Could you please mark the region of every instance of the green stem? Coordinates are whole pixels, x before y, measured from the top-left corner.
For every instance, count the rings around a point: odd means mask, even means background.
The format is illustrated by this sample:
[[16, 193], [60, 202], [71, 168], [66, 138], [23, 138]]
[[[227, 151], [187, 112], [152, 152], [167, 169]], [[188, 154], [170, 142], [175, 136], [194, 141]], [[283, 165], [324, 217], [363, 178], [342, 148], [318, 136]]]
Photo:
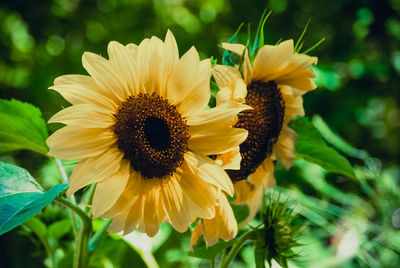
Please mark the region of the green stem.
[[[57, 168], [62, 179], [62, 183], [69, 183], [69, 179], [67, 174], [64, 168], [60, 159], [52, 157], [51, 159], [54, 161]], [[76, 221], [75, 214], [70, 211], [70, 214], [72, 219], [73, 225], [72, 223], [74, 235], [76, 238], [78, 235], [78, 231]], [[71, 198], [73, 203], [76, 204], [76, 201], [74, 196], [72, 194]]]
[[242, 235], [237, 242], [232, 248], [229, 252], [224, 259], [222, 259], [220, 267], [223, 268], [227, 268], [230, 263], [238, 253], [243, 245], [244, 245], [246, 241], [250, 239], [256, 235], [256, 231], [254, 230], [250, 230]]
[[91, 206], [95, 190], [96, 186], [93, 184], [92, 184], [89, 189], [88, 192], [87, 197], [85, 203], [86, 201], [85, 213], [89, 214], [90, 210], [91, 210]]
[[89, 250], [90, 254], [91, 254], [105, 237], [107, 237], [107, 230], [109, 226], [110, 226], [112, 221], [111, 219], [108, 219], [103, 221], [102, 225], [99, 230], [94, 235], [90, 240], [89, 243]]
[[76, 239], [76, 245], [74, 257], [73, 268], [84, 268], [88, 266], [89, 258], [89, 250], [88, 248], [90, 235], [92, 230], [92, 222], [88, 215], [83, 211], [76, 205], [69, 200], [65, 198], [61, 197], [56, 197], [56, 201], [75, 212], [76, 215], [79, 216], [82, 222], [78, 235]]

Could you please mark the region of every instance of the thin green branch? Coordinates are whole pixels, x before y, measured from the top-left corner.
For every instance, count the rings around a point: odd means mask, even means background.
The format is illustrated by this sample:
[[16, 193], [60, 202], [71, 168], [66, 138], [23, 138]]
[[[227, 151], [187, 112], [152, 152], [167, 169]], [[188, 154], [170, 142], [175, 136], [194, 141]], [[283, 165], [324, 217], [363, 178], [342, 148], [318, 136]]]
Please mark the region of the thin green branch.
[[92, 253], [96, 248], [107, 236], [107, 230], [110, 225], [111, 225], [112, 221], [111, 219], [107, 219], [102, 222], [102, 226], [100, 228], [89, 241], [89, 252]]
[[89, 250], [88, 248], [89, 244], [89, 240], [92, 229], [92, 222], [89, 216], [82, 210], [76, 205], [69, 200], [65, 198], [61, 197], [56, 197], [56, 201], [68, 208], [72, 210], [81, 220], [82, 224], [77, 237], [75, 241], [76, 241], [76, 245], [73, 266], [75, 268], [82, 268], [87, 267], [89, 260]]
[[[69, 183], [69, 179], [67, 174], [64, 168], [60, 159], [52, 157], [51, 159], [54, 161], [61, 178], [63, 179], [62, 183]], [[74, 235], [76, 238], [78, 235], [77, 223], [76, 219], [75, 214], [70, 211], [70, 214], [72, 219], [72, 223]], [[71, 199], [74, 205], [75, 203], [76, 205], [76, 201], [74, 196], [72, 194]]]
[[247, 241], [248, 240], [257, 235], [256, 231], [254, 230], [250, 230], [242, 235], [237, 242], [232, 248], [229, 252], [224, 259], [222, 259], [220, 267], [223, 268], [227, 268], [228, 266], [238, 253], [242, 247]]

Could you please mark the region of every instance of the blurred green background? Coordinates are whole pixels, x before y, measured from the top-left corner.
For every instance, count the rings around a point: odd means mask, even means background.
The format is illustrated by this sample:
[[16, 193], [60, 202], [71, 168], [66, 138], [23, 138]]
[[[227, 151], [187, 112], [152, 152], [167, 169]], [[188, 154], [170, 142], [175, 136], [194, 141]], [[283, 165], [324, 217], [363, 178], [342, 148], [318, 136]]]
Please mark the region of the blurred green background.
[[[242, 21], [250, 23], [254, 32], [264, 9], [273, 10], [265, 28], [266, 43], [274, 44], [280, 39], [298, 38], [307, 22], [311, 18], [310, 26], [304, 38], [304, 48], [308, 48], [325, 36], [326, 41], [309, 54], [319, 57], [319, 62], [316, 68], [318, 89], [304, 96], [306, 113], [327, 141], [348, 157], [356, 170], [358, 181], [328, 173], [318, 167], [303, 161], [297, 161], [298, 166], [288, 172], [278, 165], [277, 174], [279, 189], [296, 203], [295, 207], [300, 216], [297, 224], [305, 225], [303, 255], [295, 265], [302, 267], [396, 267], [400, 264], [400, 234], [400, 210], [399, 171], [400, 147], [400, 89], [400, 0], [374, 1], [362, 0], [348, 1], [290, 0], [252, 1], [205, 0], [112, 1], [46, 0], [41, 1], [3, 0], [0, 5], [0, 98], [14, 98], [32, 103], [40, 108], [46, 120], [57, 111], [69, 104], [58, 94], [47, 89], [56, 77], [65, 74], [86, 73], [81, 64], [81, 55], [86, 50], [106, 56], [107, 43], [113, 39], [123, 43], [138, 43], [144, 38], [155, 35], [163, 39], [167, 29], [171, 29], [177, 40], [181, 55], [194, 44], [203, 58], [213, 56], [221, 59], [222, 49], [217, 45], [229, 39]], [[41, 267], [46, 253], [27, 230], [17, 229], [1, 237], [0, 267]], [[161, 266], [208, 265], [200, 260], [183, 256], [188, 247], [189, 234], [179, 234], [165, 226], [163, 242], [151, 250]], [[102, 267], [130, 267], [134, 263], [144, 265], [138, 253], [121, 240], [109, 238], [93, 263]], [[22, 151], [0, 156], [0, 160], [15, 163], [26, 168], [46, 186], [52, 185], [51, 170], [45, 157], [26, 151]], [[50, 206], [42, 214], [43, 219], [54, 222], [63, 218], [63, 211]], [[238, 266], [252, 265], [251, 248], [247, 247], [234, 264]], [[61, 260], [71, 252], [71, 244], [62, 244]], [[247, 34], [243, 30], [238, 39], [245, 42]], [[49, 130], [53, 132], [58, 125], [49, 125]]]

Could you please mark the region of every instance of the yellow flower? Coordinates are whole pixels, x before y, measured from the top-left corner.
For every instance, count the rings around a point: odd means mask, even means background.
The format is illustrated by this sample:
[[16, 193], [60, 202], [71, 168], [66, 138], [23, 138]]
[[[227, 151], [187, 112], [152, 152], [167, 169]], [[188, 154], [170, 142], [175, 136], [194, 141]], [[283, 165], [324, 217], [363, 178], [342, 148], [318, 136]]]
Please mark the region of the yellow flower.
[[198, 240], [201, 235], [204, 235], [204, 239], [208, 246], [213, 246], [219, 241], [219, 237], [225, 241], [228, 241], [234, 238], [237, 234], [238, 229], [236, 220], [232, 209], [227, 198], [223, 193], [219, 192], [217, 203], [215, 210], [215, 217], [212, 219], [208, 219], [200, 220], [195, 228], [192, 233], [191, 238], [191, 248], [196, 245]]
[[237, 113], [249, 107], [228, 102], [216, 108], [205, 110], [210, 97], [209, 83], [211, 68], [209, 59], [200, 61], [196, 50], [193, 46], [180, 58], [174, 36], [169, 30], [164, 41], [154, 37], [142, 41], [139, 45], [131, 44], [125, 46], [113, 41], [108, 44], [109, 60], [89, 52], [83, 54], [83, 65], [90, 75], [67, 75], [57, 78], [51, 88], [57, 91], [73, 105], [52, 116], [48, 123], [59, 122], [67, 125], [54, 133], [47, 141], [50, 148], [50, 155], [63, 159], [80, 159], [72, 172], [68, 192], [69, 196], [86, 185], [97, 183], [92, 204], [93, 216], [114, 218], [109, 231], [129, 233], [136, 228], [152, 237], [158, 232], [160, 222], [168, 222], [179, 232], [186, 231], [191, 220], [196, 217], [207, 219], [213, 218], [219, 191], [224, 190], [228, 195], [233, 195], [233, 185], [222, 167], [206, 156], [224, 153], [236, 148], [247, 138], [247, 130], [231, 127], [237, 118]]
[[[259, 50], [252, 65], [249, 59], [248, 52], [244, 45], [223, 43], [222, 47], [244, 57], [242, 73], [237, 69], [229, 66], [217, 65], [213, 68], [212, 73], [220, 89], [216, 97], [217, 107], [231, 101], [247, 104], [253, 108], [240, 114], [236, 127], [245, 128], [250, 132], [245, 142], [240, 145], [240, 152], [242, 159], [240, 169], [226, 170], [234, 184], [235, 191], [237, 198], [233, 204], [247, 204], [251, 210], [249, 220], [254, 217], [260, 205], [264, 189], [271, 187], [275, 184], [274, 174], [274, 162], [277, 156], [281, 159], [284, 165], [288, 168], [292, 165], [292, 159], [295, 155], [295, 147], [296, 133], [287, 125], [296, 115], [304, 115], [302, 94], [317, 88], [310, 78], [316, 77], [309, 66], [317, 63], [317, 58], [302, 54], [295, 53], [292, 39], [275, 46], [265, 45]], [[236, 156], [232, 150], [217, 157], [223, 167]]]

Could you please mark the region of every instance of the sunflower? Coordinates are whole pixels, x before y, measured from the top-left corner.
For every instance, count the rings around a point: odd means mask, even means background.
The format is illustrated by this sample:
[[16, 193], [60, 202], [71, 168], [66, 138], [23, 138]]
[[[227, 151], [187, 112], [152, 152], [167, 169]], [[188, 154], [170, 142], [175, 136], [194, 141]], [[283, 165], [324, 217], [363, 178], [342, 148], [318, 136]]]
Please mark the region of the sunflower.
[[[274, 170], [274, 163], [277, 158], [281, 159], [286, 168], [290, 168], [295, 154], [295, 147], [296, 133], [287, 125], [296, 115], [304, 115], [302, 95], [316, 87], [311, 78], [316, 77], [309, 66], [317, 63], [317, 58], [302, 54], [295, 53], [292, 39], [274, 46], [266, 45], [259, 49], [252, 65], [247, 50], [243, 44], [222, 43], [223, 48], [243, 57], [242, 72], [231, 66], [217, 65], [213, 68], [212, 73], [220, 89], [216, 97], [217, 107], [233, 101], [251, 106], [253, 109], [245, 111], [239, 115], [239, 119], [235, 126], [249, 130], [249, 135], [245, 142], [240, 145], [241, 162], [240, 169], [226, 170], [234, 184], [237, 197], [234, 203], [238, 205], [247, 204], [251, 210], [248, 220], [254, 217], [260, 205], [264, 190], [275, 185]], [[217, 157], [217, 161], [221, 162], [223, 166], [237, 157], [232, 150]]]
[[92, 204], [93, 217], [107, 217], [113, 219], [110, 231], [128, 233], [136, 229], [153, 237], [158, 231], [160, 222], [169, 222], [178, 232], [184, 232], [193, 218], [198, 217], [209, 219], [215, 216], [215, 207], [221, 190], [232, 196], [234, 190], [231, 181], [223, 168], [207, 156], [237, 150], [239, 145], [247, 138], [247, 130], [232, 127], [232, 122], [237, 122], [237, 114], [249, 107], [232, 102], [204, 111], [210, 97], [209, 83], [211, 72], [210, 60], [200, 60], [196, 50], [193, 46], [180, 58], [174, 35], [168, 30], [164, 42], [156, 37], [143, 40], [139, 45], [131, 44], [125, 46], [112, 40], [108, 46], [109, 60], [92, 53], [85, 52], [82, 57], [83, 65], [90, 76], [80, 75], [66, 75], [57, 78], [51, 88], [60, 94], [73, 105], [60, 111], [50, 119], [49, 123], [59, 122], [67, 125], [48, 137], [49, 155], [63, 159], [79, 159], [71, 175], [68, 196], [91, 183], [97, 183]]

